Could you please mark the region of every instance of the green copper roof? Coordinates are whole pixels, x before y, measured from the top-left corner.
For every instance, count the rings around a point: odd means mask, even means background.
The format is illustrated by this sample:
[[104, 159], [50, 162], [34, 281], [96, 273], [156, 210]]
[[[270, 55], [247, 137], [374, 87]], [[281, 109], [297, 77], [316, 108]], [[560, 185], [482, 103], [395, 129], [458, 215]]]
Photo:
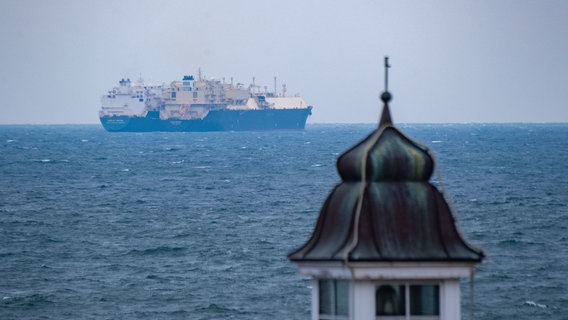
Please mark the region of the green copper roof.
[[392, 125], [388, 102], [391, 98], [390, 94], [383, 94], [382, 98], [385, 103], [379, 127], [360, 142], [340, 156], [337, 161], [337, 168], [342, 180], [331, 192], [322, 208], [313, 233], [308, 242], [288, 256], [293, 261], [464, 261], [477, 262], [482, 260], [483, 252], [470, 246], [458, 232], [454, 218], [443, 196], [436, 187], [429, 183], [434, 167], [434, 161], [427, 149], [408, 138]]

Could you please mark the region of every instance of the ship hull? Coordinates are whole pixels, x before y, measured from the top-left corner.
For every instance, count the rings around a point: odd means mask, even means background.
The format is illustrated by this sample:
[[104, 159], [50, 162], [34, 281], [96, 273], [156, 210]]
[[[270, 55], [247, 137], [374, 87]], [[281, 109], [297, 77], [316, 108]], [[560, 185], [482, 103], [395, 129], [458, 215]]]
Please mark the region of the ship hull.
[[206, 117], [202, 119], [183, 120], [179, 119], [160, 119], [158, 112], [148, 112], [145, 117], [136, 117], [120, 116], [100, 117], [101, 123], [106, 130], [110, 132], [150, 132], [154, 131], [177, 132], [233, 131], [252, 131], [275, 130], [301, 130], [305, 128], [307, 118], [311, 113], [311, 108], [288, 109], [235, 110], [211, 110]]

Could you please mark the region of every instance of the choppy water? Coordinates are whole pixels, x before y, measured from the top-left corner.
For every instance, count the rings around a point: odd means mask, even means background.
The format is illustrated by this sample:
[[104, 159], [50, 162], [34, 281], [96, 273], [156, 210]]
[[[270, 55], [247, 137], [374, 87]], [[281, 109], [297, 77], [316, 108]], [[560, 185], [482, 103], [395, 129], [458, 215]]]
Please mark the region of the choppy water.
[[[323, 200], [339, 179], [334, 165], [337, 156], [373, 130], [373, 125], [310, 125], [302, 132], [141, 133], [106, 133], [99, 125], [72, 126], [0, 126], [0, 319], [308, 319], [310, 315], [310, 281], [297, 275], [295, 267], [286, 258], [287, 253], [308, 240]], [[485, 249], [488, 259], [476, 270], [475, 285], [475, 319], [567, 319], [568, 311], [568, 124], [518, 124], [510, 125], [399, 125], [407, 135], [430, 146], [436, 155], [441, 176], [458, 215], [460, 228], [469, 241]], [[463, 319], [469, 319], [469, 280], [463, 280]]]

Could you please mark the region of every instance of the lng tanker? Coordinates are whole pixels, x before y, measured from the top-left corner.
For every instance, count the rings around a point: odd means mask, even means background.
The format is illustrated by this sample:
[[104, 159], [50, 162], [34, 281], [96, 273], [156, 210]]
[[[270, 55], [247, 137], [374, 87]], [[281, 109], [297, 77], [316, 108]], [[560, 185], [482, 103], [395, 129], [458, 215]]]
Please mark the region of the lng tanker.
[[106, 130], [112, 132], [182, 131], [227, 131], [304, 129], [307, 119], [311, 114], [312, 106], [308, 106], [301, 96], [286, 96], [286, 86], [282, 85], [281, 94], [276, 93], [276, 77], [273, 92], [268, 92], [266, 85], [262, 91], [254, 82], [248, 86], [238, 83], [234, 86], [231, 78], [230, 84], [222, 80], [205, 79], [200, 76], [185, 75], [181, 81], [173, 81], [170, 85], [145, 83], [142, 79], [135, 81], [128, 79], [121, 79], [118, 85], [101, 98], [102, 105], [99, 114], [101, 123]]

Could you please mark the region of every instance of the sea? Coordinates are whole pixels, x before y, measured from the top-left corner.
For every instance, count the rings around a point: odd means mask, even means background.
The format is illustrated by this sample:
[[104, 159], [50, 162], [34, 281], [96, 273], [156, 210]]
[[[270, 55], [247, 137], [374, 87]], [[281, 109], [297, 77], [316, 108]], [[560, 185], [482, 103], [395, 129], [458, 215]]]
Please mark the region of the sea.
[[[108, 133], [99, 125], [0, 125], [0, 319], [310, 319], [311, 284], [286, 257], [309, 239], [322, 205], [332, 188], [341, 181], [336, 169], [336, 158], [375, 129], [376, 124], [309, 124], [304, 131], [177, 133]], [[443, 191], [456, 216], [459, 229], [468, 242], [484, 250], [487, 258], [475, 268], [474, 279], [461, 279], [462, 319], [568, 319], [568, 124], [401, 124], [396, 127], [411, 138], [429, 147], [435, 156], [437, 173], [430, 180]]]

